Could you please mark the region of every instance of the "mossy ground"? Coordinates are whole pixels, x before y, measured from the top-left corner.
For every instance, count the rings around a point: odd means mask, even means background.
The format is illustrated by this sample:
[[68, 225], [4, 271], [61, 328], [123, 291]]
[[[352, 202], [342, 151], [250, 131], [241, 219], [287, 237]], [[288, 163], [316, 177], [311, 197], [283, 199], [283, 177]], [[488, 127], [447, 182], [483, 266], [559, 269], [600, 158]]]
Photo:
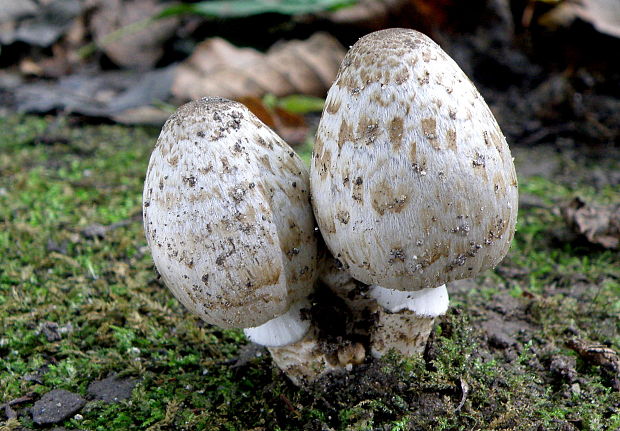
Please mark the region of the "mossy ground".
[[[33, 392], [33, 399], [53, 389], [65, 389], [85, 395], [88, 383], [115, 373], [140, 379], [131, 399], [114, 404], [91, 402], [80, 412], [82, 419], [70, 418], [60, 426], [90, 430], [166, 429], [245, 430], [348, 430], [593, 429], [620, 429], [620, 393], [614, 387], [614, 373], [579, 356], [565, 344], [575, 338], [620, 352], [620, 259], [617, 253], [565, 238], [565, 225], [556, 206], [577, 193], [601, 203], [619, 200], [620, 189], [609, 184], [595, 187], [584, 177], [566, 172], [568, 180], [537, 176], [521, 177], [521, 194], [535, 203], [522, 206], [516, 238], [508, 258], [495, 270], [473, 281], [454, 284], [451, 313], [439, 320], [424, 358], [405, 359], [395, 356], [362, 365], [350, 375], [326, 379], [309, 388], [297, 389], [274, 367], [266, 353], [238, 360], [246, 342], [240, 331], [216, 329], [189, 315], [158, 280], [143, 235], [141, 217], [141, 190], [146, 167], [158, 130], [73, 124], [58, 118], [11, 117], [0, 120], [0, 404]], [[27, 410], [32, 401], [13, 406], [20, 415], [0, 426], [4, 430], [35, 428]], [[47, 321], [69, 329], [57, 341], [49, 341], [41, 329]], [[618, 169], [620, 162], [607, 158], [604, 169]], [[557, 364], [557, 357], [572, 365], [564, 374]], [[572, 173], [584, 171], [574, 165]]]

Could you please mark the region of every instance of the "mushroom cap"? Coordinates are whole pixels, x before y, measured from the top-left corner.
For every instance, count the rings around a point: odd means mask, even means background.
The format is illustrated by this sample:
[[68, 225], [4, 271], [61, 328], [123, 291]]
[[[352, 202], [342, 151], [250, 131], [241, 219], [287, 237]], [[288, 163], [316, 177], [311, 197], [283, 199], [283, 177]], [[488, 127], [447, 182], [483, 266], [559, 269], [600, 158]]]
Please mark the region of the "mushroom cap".
[[256, 327], [287, 312], [292, 304], [306, 297], [311, 291], [316, 275], [317, 249], [313, 216], [310, 204], [308, 172], [302, 161], [287, 144], [240, 103], [218, 98], [205, 98], [183, 105], [166, 121], [150, 159], [143, 194], [145, 231], [155, 264], [168, 288], [191, 311], [207, 322], [226, 328]]
[[345, 56], [335, 82], [329, 91], [317, 134], [311, 169], [311, 185], [315, 215], [323, 236], [331, 252], [355, 278], [365, 283], [398, 290], [415, 290], [440, 286], [450, 281], [470, 277], [497, 264], [506, 254], [514, 234], [517, 211], [517, 180], [510, 151], [500, 128], [482, 97], [461, 69], [435, 42], [417, 31], [404, 29], [390, 29], [372, 33], [360, 39]]

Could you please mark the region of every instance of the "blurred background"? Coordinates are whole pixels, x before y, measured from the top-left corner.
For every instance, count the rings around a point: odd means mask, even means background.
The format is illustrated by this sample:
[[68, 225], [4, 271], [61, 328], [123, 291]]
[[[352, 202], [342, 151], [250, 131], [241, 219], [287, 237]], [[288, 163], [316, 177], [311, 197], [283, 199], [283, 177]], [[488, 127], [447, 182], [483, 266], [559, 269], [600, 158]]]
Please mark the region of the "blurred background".
[[[294, 142], [303, 141], [302, 118], [292, 115], [320, 110], [320, 101], [309, 98], [285, 98], [294, 94], [322, 98], [331, 84], [346, 49], [365, 33], [388, 27], [416, 28], [430, 36], [446, 50], [475, 82], [496, 115], [510, 142], [529, 144], [561, 140], [565, 146], [578, 141], [593, 146], [618, 145], [620, 124], [620, 54], [620, 5], [614, 0], [331, 0], [283, 0], [175, 2], [152, 0], [2, 0], [0, 11], [0, 94], [3, 112], [52, 113], [132, 124], [162, 124], [174, 107], [189, 100], [208, 95], [243, 100]], [[284, 108], [282, 115], [272, 112], [277, 108]]]
[[[193, 1], [125, 0], [0, 0], [0, 430], [123, 430], [130, 429], [325, 430], [486, 429], [590, 430], [620, 429], [620, 23], [620, 0], [267, 0]], [[508, 257], [492, 272], [450, 285], [451, 311], [439, 320], [423, 358], [386, 357], [380, 361], [368, 360], [347, 375], [331, 378], [304, 389], [295, 388], [272, 364], [265, 350], [247, 342], [240, 331], [214, 328], [189, 315], [166, 290], [153, 267], [142, 229], [142, 186], [149, 156], [163, 122], [180, 104], [204, 96], [220, 96], [241, 101], [309, 161], [324, 98], [348, 47], [366, 33], [388, 27], [410, 27], [426, 33], [454, 58], [484, 96], [508, 140], [519, 176], [520, 208], [517, 233]]]

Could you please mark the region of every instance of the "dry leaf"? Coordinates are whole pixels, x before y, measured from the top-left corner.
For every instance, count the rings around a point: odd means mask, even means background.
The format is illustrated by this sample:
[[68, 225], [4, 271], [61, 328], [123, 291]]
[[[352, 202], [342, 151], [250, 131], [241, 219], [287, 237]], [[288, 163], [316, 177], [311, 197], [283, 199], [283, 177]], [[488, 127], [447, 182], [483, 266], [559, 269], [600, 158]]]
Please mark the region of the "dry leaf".
[[603, 345], [591, 344], [579, 339], [574, 339], [567, 342], [567, 346], [579, 354], [579, 356], [587, 362], [600, 366], [610, 371], [614, 376], [612, 384], [615, 390], [620, 391], [620, 358], [616, 352], [612, 349]]
[[578, 196], [562, 209], [562, 214], [569, 225], [573, 230], [580, 234], [585, 235], [590, 242], [602, 245], [604, 247], [612, 249], [618, 248], [620, 244], [620, 204], [605, 206], [597, 206], [588, 204], [580, 198]]
[[19, 41], [35, 46], [48, 47], [62, 36], [71, 25], [73, 19], [83, 12], [83, 4], [78, 0], [51, 0], [38, 4], [29, 0], [2, 0], [0, 7], [0, 44], [8, 45]]
[[[173, 35], [178, 23], [178, 18], [170, 18], [146, 21], [164, 9], [165, 4], [160, 3], [156, 0], [100, 0], [98, 7], [91, 20], [91, 28], [96, 42], [109, 58], [121, 67], [140, 69], [151, 69], [163, 54], [163, 43]], [[116, 37], [112, 37], [113, 32], [124, 28], [127, 33], [120, 35], [116, 33]], [[139, 23], [145, 23], [145, 28], [140, 28]], [[130, 25], [139, 26], [132, 29]]]
[[566, 26], [573, 22], [576, 17], [590, 23], [600, 32], [612, 36], [620, 38], [620, 1], [616, 0], [566, 0], [550, 11], [540, 17], [539, 24], [549, 27]]
[[37, 10], [37, 4], [32, 0], [4, 0], [0, 9], [0, 23], [13, 22], [30, 15], [36, 14]]
[[90, 116], [112, 118], [118, 122], [161, 125], [171, 113], [159, 108], [154, 103], [166, 101], [170, 96], [170, 89], [174, 72], [174, 65], [169, 67], [146, 72], [128, 71], [113, 71], [77, 74], [63, 77], [56, 81], [38, 81], [22, 84], [13, 89], [15, 95], [16, 107], [19, 112], [44, 113], [56, 110]]
[[82, 14], [72, 19], [71, 23], [67, 26], [59, 39], [50, 46], [48, 50], [31, 50], [31, 55], [27, 57], [23, 58], [19, 61], [19, 71], [25, 75], [31, 75], [39, 77], [56, 78], [70, 74], [72, 71], [80, 68], [83, 59], [77, 54], [78, 47], [84, 44], [87, 37], [85, 23], [85, 9], [83, 9]]
[[200, 44], [190, 58], [178, 67], [172, 90], [175, 97], [182, 100], [191, 100], [206, 96], [217, 96], [235, 99], [246, 97], [260, 97], [268, 93], [281, 96], [297, 93], [322, 96], [333, 82], [345, 51], [336, 39], [326, 33], [317, 33], [307, 40], [282, 42], [274, 45], [265, 55], [249, 48], [238, 48], [219, 38], [210, 39]]
[[331, 21], [340, 24], [349, 24], [374, 29], [378, 29], [386, 27], [389, 23], [390, 16], [399, 12], [403, 6], [407, 4], [410, 0], [359, 0], [359, 2], [353, 6], [344, 8], [331, 12], [321, 14]]
[[115, 121], [122, 124], [133, 125], [137, 124], [146, 125], [153, 125], [157, 126], [162, 125], [170, 115], [171, 112], [156, 106], [145, 105], [132, 108], [128, 108], [118, 113], [110, 114], [109, 117]]
[[68, 48], [65, 43], [58, 42], [51, 46], [52, 57], [45, 57], [35, 60], [30, 57], [23, 58], [19, 63], [19, 71], [24, 75], [31, 75], [39, 77], [56, 78], [64, 76], [70, 73], [72, 69], [78, 65], [80, 60], [77, 56], [73, 55], [75, 51]]
[[291, 145], [299, 145], [305, 142], [309, 131], [309, 129], [303, 116], [288, 111], [277, 106], [273, 108], [276, 122], [276, 131], [285, 141]]
[[43, 74], [43, 70], [41, 66], [35, 62], [31, 57], [27, 57], [22, 59], [19, 63], [19, 70], [22, 74], [27, 75], [41, 76]]
[[576, 15], [580, 18], [592, 24], [599, 32], [620, 38], [620, 2], [617, 0], [582, 0], [581, 4], [575, 5], [576, 11]]
[[309, 129], [303, 116], [288, 111], [277, 106], [270, 108], [260, 99], [256, 97], [244, 97], [236, 100], [242, 103], [264, 123], [273, 130], [285, 141], [290, 145], [298, 145], [305, 142]]
[[275, 129], [276, 123], [273, 113], [263, 102], [260, 98], [254, 97], [243, 97], [236, 100], [244, 105], [258, 118], [266, 125], [271, 129]]

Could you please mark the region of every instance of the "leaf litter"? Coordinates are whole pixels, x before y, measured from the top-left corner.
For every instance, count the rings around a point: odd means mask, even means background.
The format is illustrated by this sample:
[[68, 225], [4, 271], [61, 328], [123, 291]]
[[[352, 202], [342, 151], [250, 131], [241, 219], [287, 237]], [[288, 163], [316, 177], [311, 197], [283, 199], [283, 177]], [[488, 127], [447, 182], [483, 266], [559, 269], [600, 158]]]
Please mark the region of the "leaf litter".
[[268, 93], [279, 97], [297, 93], [314, 96], [322, 96], [331, 85], [345, 53], [344, 48], [335, 38], [325, 33], [317, 33], [304, 41], [295, 40], [277, 43], [264, 54], [250, 48], [238, 48], [220, 38], [209, 39], [199, 44], [191, 56], [178, 67], [172, 89], [173, 96], [184, 101], [191, 100], [208, 95], [236, 99], [243, 97], [261, 97]]
[[611, 249], [618, 249], [620, 245], [620, 203], [616, 203], [604, 206], [588, 203], [578, 196], [561, 208], [561, 212], [568, 225], [577, 233], [584, 236], [590, 242]]

